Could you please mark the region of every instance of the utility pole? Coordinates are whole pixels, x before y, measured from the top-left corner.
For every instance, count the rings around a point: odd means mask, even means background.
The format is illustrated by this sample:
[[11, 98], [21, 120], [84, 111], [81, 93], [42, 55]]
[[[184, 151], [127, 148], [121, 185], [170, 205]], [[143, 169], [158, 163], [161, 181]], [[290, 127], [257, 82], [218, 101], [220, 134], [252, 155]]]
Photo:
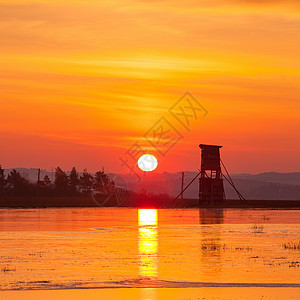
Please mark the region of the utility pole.
[[40, 168], [38, 168], [38, 179], [37, 182], [39, 186], [40, 183]]
[[37, 197], [39, 197], [40, 191], [40, 168], [38, 168], [38, 172], [37, 176], [38, 174], [37, 185]]
[[183, 194], [184, 190], [183, 192], [184, 186], [184, 172], [181, 172], [182, 176], [181, 181], [181, 200], [183, 200]]

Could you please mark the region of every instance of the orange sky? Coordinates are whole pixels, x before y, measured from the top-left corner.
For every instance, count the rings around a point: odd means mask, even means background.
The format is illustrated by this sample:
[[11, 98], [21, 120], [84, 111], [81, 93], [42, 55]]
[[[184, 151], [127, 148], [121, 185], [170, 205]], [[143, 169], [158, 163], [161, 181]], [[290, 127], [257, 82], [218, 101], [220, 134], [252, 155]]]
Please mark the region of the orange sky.
[[168, 109], [188, 90], [208, 111], [208, 115], [193, 122], [189, 132], [172, 118], [168, 119], [184, 137], [163, 157], [158, 154], [159, 164], [157, 172], [169, 171], [196, 170], [199, 166], [199, 143], [223, 144], [222, 155], [229, 170], [234, 173], [243, 172], [255, 173], [265, 171], [300, 171], [300, 119], [300, 1], [277, 0], [261, 1], [232, 0], [164, 1], [111, 0], [103, 1], [66, 0], [22, 1], [0, 1], [0, 85], [1, 89], [0, 148], [0, 163], [4, 168], [19, 167], [39, 167], [48, 169], [59, 165], [66, 170], [76, 165], [80, 171], [86, 166], [91, 172], [104, 167], [109, 172], [128, 172], [120, 164], [119, 158], [135, 141], [139, 141], [150, 152], [155, 152], [142, 137], [160, 117], [169, 118]]

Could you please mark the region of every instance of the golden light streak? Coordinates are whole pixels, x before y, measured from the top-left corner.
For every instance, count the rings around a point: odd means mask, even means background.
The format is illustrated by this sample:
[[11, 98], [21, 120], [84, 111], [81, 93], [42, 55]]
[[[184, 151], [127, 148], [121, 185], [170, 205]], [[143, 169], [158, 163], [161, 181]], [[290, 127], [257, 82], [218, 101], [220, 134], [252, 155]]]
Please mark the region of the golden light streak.
[[157, 209], [139, 209], [138, 212], [139, 236], [139, 244], [140, 266], [140, 276], [150, 278], [154, 278], [158, 275], [157, 264], [158, 240], [157, 223]]

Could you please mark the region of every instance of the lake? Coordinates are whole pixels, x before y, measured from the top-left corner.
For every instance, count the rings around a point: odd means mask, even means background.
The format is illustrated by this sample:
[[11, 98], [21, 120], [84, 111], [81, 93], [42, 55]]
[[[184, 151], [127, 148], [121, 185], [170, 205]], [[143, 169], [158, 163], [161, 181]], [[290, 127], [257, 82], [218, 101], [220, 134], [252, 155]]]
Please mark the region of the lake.
[[300, 240], [300, 210], [228, 209], [145, 209], [123, 208], [48, 208], [46, 209], [0, 209], [0, 238], [1, 242], [0, 257], [1, 268], [0, 275], [1, 299], [31, 299], [36, 298], [89, 299], [262, 299], [299, 299], [300, 285], [300, 250], [296, 248]]

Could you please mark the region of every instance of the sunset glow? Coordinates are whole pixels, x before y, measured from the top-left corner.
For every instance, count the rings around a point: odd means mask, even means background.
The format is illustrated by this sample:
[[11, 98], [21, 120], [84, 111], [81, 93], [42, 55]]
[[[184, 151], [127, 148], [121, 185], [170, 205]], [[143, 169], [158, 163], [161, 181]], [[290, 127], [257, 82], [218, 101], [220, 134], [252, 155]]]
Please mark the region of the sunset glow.
[[161, 160], [160, 171], [197, 170], [199, 158], [198, 142], [222, 144], [226, 149], [224, 161], [230, 162], [230, 172], [293, 171], [300, 167], [300, 141], [293, 135], [299, 130], [300, 30], [300, 14], [299, 1], [166, 1], [162, 2], [129, 0], [125, 1], [62, 1], [36, 0], [29, 3], [22, 0], [0, 1], [1, 44], [0, 57], [1, 112], [0, 151], [3, 167], [41, 167], [49, 169], [58, 165], [68, 170], [74, 165], [94, 171], [103, 166], [113, 172], [128, 172], [119, 163], [118, 157], [136, 141], [141, 141], [146, 150], [155, 151], [142, 137], [159, 118], [168, 114], [168, 109], [187, 91], [194, 95], [208, 111], [208, 115], [194, 124], [189, 132], [174, 121], [174, 125], [185, 137]]
[[138, 218], [139, 226], [157, 226], [157, 210], [155, 209], [139, 209], [138, 212]]
[[0, 249], [0, 299], [106, 300], [231, 299], [298, 299], [300, 292], [300, 154], [300, 0], [29, 0], [0, 0], [0, 240], [3, 245]]

